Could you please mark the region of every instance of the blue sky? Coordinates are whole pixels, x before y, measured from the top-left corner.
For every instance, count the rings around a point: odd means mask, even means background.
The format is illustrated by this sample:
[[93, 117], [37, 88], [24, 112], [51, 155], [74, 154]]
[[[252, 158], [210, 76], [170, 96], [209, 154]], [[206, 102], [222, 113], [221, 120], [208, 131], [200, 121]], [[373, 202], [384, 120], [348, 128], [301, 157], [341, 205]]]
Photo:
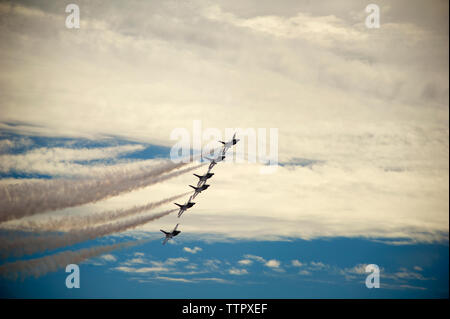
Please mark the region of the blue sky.
[[[81, 281], [80, 288], [68, 290], [65, 286], [66, 274], [63, 269], [40, 278], [14, 282], [1, 280], [2, 297], [51, 298], [448, 298], [448, 244], [394, 246], [382, 244], [363, 239], [328, 238], [310, 241], [296, 240], [288, 242], [263, 242], [245, 241], [207, 244], [202, 241], [183, 240], [181, 234], [176, 244], [163, 246], [156, 240], [144, 245], [120, 251], [112, 252], [109, 259], [97, 258], [80, 265]], [[367, 289], [364, 283], [366, 275], [352, 272], [352, 267], [362, 263], [377, 263], [382, 269], [379, 289]], [[154, 267], [156, 263], [164, 263], [171, 270], [154, 272], [136, 273], [116, 270], [121, 267], [143, 268]], [[267, 260], [274, 259], [280, 262], [279, 270], [267, 266], [247, 255], [259, 256]], [[233, 269], [245, 269], [247, 273], [238, 275], [229, 273]], [[194, 254], [184, 251], [184, 247], [202, 249]], [[292, 260], [299, 260], [304, 266], [292, 266]], [[242, 266], [241, 260], [252, 260], [253, 264]], [[300, 270], [310, 270], [310, 275], [301, 275]], [[171, 259], [177, 261], [168, 266]], [[354, 276], [348, 279], [345, 275]], [[186, 280], [181, 282], [172, 280]]]

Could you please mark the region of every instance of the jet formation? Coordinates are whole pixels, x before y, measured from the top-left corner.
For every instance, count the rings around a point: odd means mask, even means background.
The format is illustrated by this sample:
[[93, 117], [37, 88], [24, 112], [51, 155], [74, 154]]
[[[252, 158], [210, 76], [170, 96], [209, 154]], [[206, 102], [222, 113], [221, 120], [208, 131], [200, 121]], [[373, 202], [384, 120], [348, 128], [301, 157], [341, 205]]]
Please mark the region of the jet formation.
[[[235, 132], [231, 140], [227, 142], [219, 141], [223, 146], [220, 155], [216, 158], [204, 157], [211, 162], [210, 163], [206, 174], [202, 175], [192, 174], [199, 179], [196, 186], [190, 185], [189, 186], [194, 189], [194, 193], [190, 196], [188, 201], [184, 204], [173, 203], [179, 207], [178, 218], [180, 218], [184, 212], [196, 204], [192, 200], [202, 192], [206, 190], [210, 185], [205, 183], [215, 174], [210, 172], [214, 166], [225, 159], [227, 150], [239, 142], [239, 139], [236, 139], [236, 134]], [[177, 224], [172, 232], [168, 232], [161, 230], [165, 235], [163, 245], [167, 243], [168, 240], [178, 235], [181, 231], [177, 230], [178, 224]]]

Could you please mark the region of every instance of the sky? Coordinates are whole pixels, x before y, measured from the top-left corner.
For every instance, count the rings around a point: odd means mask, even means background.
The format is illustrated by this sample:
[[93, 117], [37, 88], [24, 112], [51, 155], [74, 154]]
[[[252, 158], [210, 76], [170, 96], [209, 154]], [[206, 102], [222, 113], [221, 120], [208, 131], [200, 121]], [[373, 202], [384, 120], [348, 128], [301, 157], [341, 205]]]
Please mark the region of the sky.
[[[46, 257], [59, 252], [130, 242], [136, 244], [89, 257], [80, 264], [82, 280], [81, 289], [66, 289], [64, 267], [48, 271], [43, 267], [38, 278], [13, 279], [0, 277], [0, 295], [4, 298], [96, 298], [199, 298], [203, 297], [284, 298], [448, 298], [449, 167], [448, 90], [448, 1], [380, 1], [380, 29], [368, 29], [365, 24], [367, 1], [283, 1], [277, 4], [272, 1], [116, 1], [76, 2], [80, 9], [80, 29], [65, 28], [65, 4], [59, 1], [0, 1], [0, 178], [1, 192], [0, 235], [3, 239], [0, 268], [15, 261]], [[203, 174], [207, 168], [198, 161], [182, 167], [171, 167], [170, 152], [176, 141], [172, 132], [181, 128], [190, 133], [188, 146], [194, 150], [195, 123], [201, 123], [201, 145], [221, 145], [207, 133], [209, 127], [218, 130], [226, 140], [228, 129], [238, 132], [240, 150], [247, 156], [252, 153], [246, 129], [278, 128], [278, 162], [276, 171], [264, 174], [265, 162], [226, 162], [215, 165], [209, 189], [195, 198], [196, 205], [179, 219], [174, 212], [120, 232], [106, 231], [114, 222], [104, 224], [102, 237], [93, 225], [66, 222], [103, 213], [128, 213], [124, 223], [175, 208], [171, 201], [138, 214], [126, 210], [180, 195], [179, 203], [187, 200], [188, 185], [197, 183], [192, 173]], [[53, 236], [72, 236], [52, 251], [36, 241], [25, 245], [30, 227], [49, 245]], [[377, 264], [381, 271], [381, 289], [366, 289], [365, 265]], [[162, 247], [159, 229], [170, 230], [179, 222], [182, 233]], [[79, 235], [88, 228], [90, 235]]]

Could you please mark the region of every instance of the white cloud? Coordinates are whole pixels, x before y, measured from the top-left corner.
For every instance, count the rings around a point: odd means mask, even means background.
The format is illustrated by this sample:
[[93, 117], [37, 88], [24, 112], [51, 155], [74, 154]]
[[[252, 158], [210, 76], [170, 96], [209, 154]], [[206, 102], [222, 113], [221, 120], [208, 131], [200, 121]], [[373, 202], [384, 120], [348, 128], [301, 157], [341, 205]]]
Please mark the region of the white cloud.
[[192, 254], [196, 254], [198, 252], [202, 251], [202, 248], [198, 247], [191, 248], [187, 247], [184, 247], [183, 249], [184, 251]]
[[227, 284], [232, 283], [231, 281], [220, 278], [210, 277], [211, 278], [208, 277], [204, 278], [196, 278], [193, 280], [200, 281], [211, 281], [219, 283], [223, 283]]
[[[90, 175], [106, 170], [101, 166], [97, 167], [90, 165], [82, 165], [73, 162], [76, 161], [87, 161], [91, 160], [113, 158], [121, 154], [137, 151], [143, 149], [143, 145], [126, 145], [121, 146], [98, 148], [42, 148], [34, 149], [23, 154], [4, 154], [0, 155], [0, 171], [7, 173], [11, 172], [32, 173], [46, 174], [57, 176]], [[126, 163], [119, 163], [119, 167]]]
[[258, 256], [250, 254], [243, 255], [246, 259], [239, 261], [240, 264], [247, 265], [252, 263], [252, 260], [256, 261], [265, 265], [265, 266], [275, 270], [284, 271], [280, 267], [280, 261], [273, 259], [267, 260], [260, 256]]
[[[126, 267], [124, 266], [112, 268], [116, 270], [135, 275], [133, 279], [145, 282], [157, 280], [188, 282], [197, 283], [203, 281], [212, 281], [220, 283], [232, 283], [231, 281], [221, 278], [215, 276], [222, 275], [243, 276], [249, 274], [248, 270], [244, 268], [232, 267], [225, 270], [223, 266], [227, 265], [232, 266], [227, 260], [209, 259], [203, 262], [204, 270], [192, 263], [185, 265], [182, 270], [177, 270], [177, 265], [189, 261], [184, 258], [178, 257], [176, 258], [169, 258], [162, 262], [154, 261], [150, 261], [153, 267]], [[344, 268], [319, 261], [301, 262], [297, 259], [291, 260], [292, 267], [288, 267], [285, 271], [281, 266], [284, 261], [272, 258], [268, 260], [259, 256], [247, 254], [248, 259], [242, 259], [243, 263], [238, 262], [238, 264], [246, 266], [252, 262], [258, 262], [274, 271], [270, 273], [270, 276], [277, 276], [282, 272], [290, 272], [290, 276], [297, 275], [300, 280], [317, 281], [322, 280], [312, 275], [316, 272], [326, 272], [331, 277], [326, 281], [329, 283], [342, 283], [343, 277], [346, 283], [356, 283], [361, 284], [367, 275], [365, 268], [367, 264], [363, 263], [358, 263], [353, 266]], [[426, 277], [419, 273], [418, 266], [414, 266], [412, 271], [404, 267], [388, 272], [382, 266], [380, 269], [383, 280], [382, 284], [384, 288], [400, 290], [405, 289], [427, 289], [417, 285], [417, 281], [425, 282], [431, 280], [436, 280], [432, 277]], [[255, 275], [268, 275], [267, 271], [264, 270], [259, 273], [252, 273]], [[194, 277], [202, 273], [207, 277]], [[195, 270], [193, 271], [184, 271], [186, 268]]]
[[[382, 267], [380, 267], [380, 276], [385, 279], [381, 287], [388, 289], [426, 289], [424, 288], [411, 285], [407, 282], [417, 280], [421, 281], [436, 280], [432, 277], [427, 277], [423, 276], [415, 266], [413, 269], [414, 271], [408, 269], [404, 267], [399, 268], [397, 271], [388, 271]], [[327, 266], [326, 268], [335, 273], [341, 274], [348, 280], [358, 280], [364, 278], [368, 275], [365, 270], [367, 264], [360, 263], [350, 268], [339, 269], [341, 268]]]
[[220, 260], [216, 259], [209, 259], [205, 261], [204, 260], [204, 265], [209, 269], [218, 270], [222, 262]]
[[104, 254], [106, 255], [102, 255], [101, 258], [106, 261], [111, 262], [113, 262], [117, 260], [117, 259], [114, 255], [110, 254]]
[[126, 263], [129, 264], [141, 264], [145, 263], [145, 260], [143, 258], [139, 257], [137, 258], [133, 258], [127, 261]]
[[[115, 267], [114, 269], [120, 271], [130, 273], [140, 274], [153, 273], [175, 273], [177, 264], [181, 263], [188, 262], [187, 258], [180, 257], [174, 258], [169, 258], [164, 261], [149, 261], [145, 260], [141, 257], [136, 257], [138, 258], [133, 258], [124, 262], [123, 264], [124, 266]], [[151, 264], [151, 267], [128, 267], [131, 265], [139, 265], [141, 264]]]
[[14, 144], [13, 142], [7, 139], [3, 139], [5, 140], [0, 140], [0, 155], [3, 152], [8, 151]]
[[[366, 266], [369, 264], [358, 264], [351, 268], [347, 269], [345, 269], [346, 274], [347, 273], [361, 275], [365, 274], [367, 275], [369, 273], [366, 273]], [[321, 268], [323, 268], [322, 266]]]
[[137, 268], [122, 266], [121, 266], [113, 268], [116, 270], [128, 273], [152, 273], [157, 272], [155, 273], [164, 272], [168, 272], [169, 270], [168, 268], [162, 267], [145, 267]]
[[[215, 183], [220, 186], [220, 190], [211, 188], [207, 196], [201, 198], [201, 203], [189, 212], [191, 218], [182, 225], [186, 232], [199, 234], [201, 238], [207, 224], [208, 232], [232, 238], [275, 240], [285, 237], [309, 239], [320, 237], [340, 237], [403, 238], [408, 241], [425, 241], [444, 240], [448, 235], [448, 214], [442, 213], [448, 210], [448, 203], [441, 199], [448, 197], [448, 186], [444, 186], [447, 175], [430, 175], [409, 169], [402, 171], [389, 170], [379, 167], [365, 167], [359, 164], [354, 168], [341, 164], [328, 162], [311, 167], [279, 167], [277, 173], [272, 175], [260, 175], [258, 165], [224, 163], [215, 167]], [[187, 175], [180, 178], [182, 184], [192, 182], [191, 177]], [[228, 199], [226, 205], [216, 205], [224, 196]], [[430, 190], [426, 195], [422, 189]], [[274, 215], [275, 210], [280, 213]], [[249, 188], [248, 184], [255, 186]]]
[[389, 284], [383, 283], [379, 285], [384, 289], [404, 290], [427, 290], [427, 288], [423, 287], [405, 284]]
[[181, 257], [177, 257], [175, 258], [169, 258], [164, 261], [165, 262], [155, 261], [151, 261], [152, 264], [159, 266], [172, 266], [177, 264], [178, 263], [188, 262], [190, 260], [187, 258]]
[[179, 282], [192, 283], [196, 283], [204, 281], [210, 281], [218, 283], [228, 284], [232, 283], [231, 281], [220, 278], [213, 277], [195, 278], [186, 278], [176, 277], [158, 276], [154, 276], [156, 277], [143, 279], [139, 278], [140, 279], [134, 278], [139, 282], [143, 283], [147, 282], [151, 282], [155, 280], [170, 281]]
[[252, 260], [248, 259], [243, 259], [237, 262], [240, 264], [243, 265], [250, 265], [254, 262]]
[[250, 259], [263, 263], [264, 263], [267, 261], [262, 257], [250, 254], [247, 254], [243, 256], [246, 257], [244, 258]]
[[228, 273], [232, 275], [243, 275], [248, 274], [248, 271], [245, 269], [241, 269], [233, 268], [229, 270]]
[[181, 262], [186, 262], [190, 260], [187, 258], [181, 257], [177, 257], [179, 258], [168, 258], [165, 263], [166, 264], [171, 265]]
[[425, 277], [421, 274], [417, 272], [411, 271], [405, 268], [400, 268], [400, 271], [391, 274], [392, 278], [399, 280], [412, 280], [410, 279], [419, 280], [429, 280], [430, 278]]
[[319, 269], [327, 268], [329, 266], [321, 262], [316, 262], [312, 261], [314, 262], [310, 262], [310, 266], [314, 268]]
[[292, 266], [297, 267], [301, 267], [303, 266], [303, 262], [302, 264], [299, 260], [292, 260]]
[[280, 262], [274, 259], [272, 259], [268, 261], [265, 264], [265, 266], [272, 268], [277, 268], [277, 270], [280, 266]]
[[299, 12], [293, 17], [283, 17], [272, 15], [255, 17], [247, 19], [241, 19], [232, 14], [223, 12], [218, 5], [208, 8], [204, 11], [206, 17], [213, 20], [227, 23], [239, 27], [247, 28], [255, 31], [269, 34], [276, 37], [287, 38], [302, 38], [314, 43], [326, 46], [330, 46], [336, 42], [345, 43], [350, 42], [354, 43], [366, 40], [370, 35], [361, 28], [357, 29], [350, 25], [346, 25], [344, 21], [332, 15], [324, 16], [314, 16], [305, 13]]
[[195, 281], [189, 279], [183, 278], [178, 278], [162, 276], [156, 276], [155, 279], [167, 281], [184, 282], [191, 283]]
[[188, 269], [196, 269], [199, 267], [195, 264], [188, 264], [190, 265], [186, 265], [185, 268]]

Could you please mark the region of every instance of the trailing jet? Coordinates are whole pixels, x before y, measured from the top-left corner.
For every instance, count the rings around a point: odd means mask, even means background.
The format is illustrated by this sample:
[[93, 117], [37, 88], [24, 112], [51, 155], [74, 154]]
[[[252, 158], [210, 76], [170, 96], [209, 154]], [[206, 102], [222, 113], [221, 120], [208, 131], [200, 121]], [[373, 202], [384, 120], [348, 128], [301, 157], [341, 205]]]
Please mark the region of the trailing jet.
[[223, 144], [223, 147], [222, 154], [225, 154], [228, 149], [234, 145], [237, 144], [238, 141], [240, 141], [240, 139], [236, 139], [236, 132], [235, 132], [232, 139], [228, 142], [218, 141]]
[[189, 208], [190, 208], [196, 204], [193, 202], [191, 202], [191, 198], [192, 200], [193, 196], [191, 196], [186, 204], [182, 205], [177, 203], [174, 204], [180, 207], [180, 209], [178, 213], [178, 217], [180, 217], [183, 213], [183, 212]]
[[208, 171], [212, 169], [217, 163], [223, 161], [225, 159], [225, 155], [222, 153], [223, 154], [217, 157], [218, 158], [212, 159], [210, 158], [205, 156], [205, 158], [209, 160], [211, 162], [209, 166]]
[[212, 162], [216, 163], [217, 164], [219, 162], [224, 160], [226, 156], [222, 154], [223, 155], [221, 155], [214, 159], [210, 158], [205, 156], [205, 158]]
[[201, 175], [193, 174], [193, 175], [199, 178], [199, 182], [198, 182], [197, 186], [200, 186], [202, 183], [208, 181], [206, 180], [210, 178], [215, 174], [213, 173], [209, 173], [209, 172], [204, 175], [200, 176]]
[[164, 242], [163, 240], [163, 245], [165, 245], [169, 239], [170, 239], [178, 235], [181, 231], [178, 231], [177, 228], [179, 224], [177, 224], [173, 230], [172, 232], [167, 232], [161, 229], [160, 231], [164, 233], [165, 235]]
[[211, 185], [205, 184], [201, 185], [203, 186], [195, 187], [191, 185], [188, 186], [192, 187], [195, 191], [193, 195], [192, 194], [192, 199], [193, 199], [200, 193], [204, 190], [205, 190]]

